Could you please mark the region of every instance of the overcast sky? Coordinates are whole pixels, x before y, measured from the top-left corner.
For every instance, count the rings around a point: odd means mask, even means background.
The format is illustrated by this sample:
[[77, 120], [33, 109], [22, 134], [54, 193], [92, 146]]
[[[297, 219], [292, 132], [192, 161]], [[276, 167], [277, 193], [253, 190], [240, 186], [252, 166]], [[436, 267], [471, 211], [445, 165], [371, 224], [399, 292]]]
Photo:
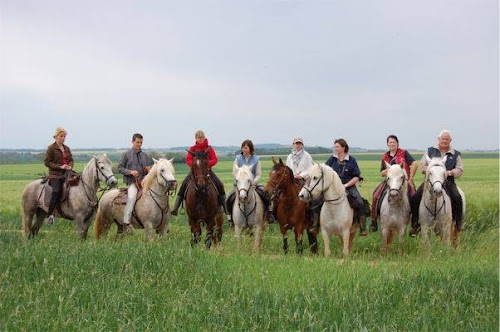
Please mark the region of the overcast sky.
[[72, 148], [129, 147], [133, 132], [144, 134], [144, 149], [192, 145], [196, 129], [203, 129], [212, 145], [238, 145], [247, 137], [255, 143], [274, 143], [291, 144], [293, 136], [303, 136], [306, 145], [331, 147], [335, 138], [344, 137], [352, 147], [384, 148], [387, 134], [398, 134], [402, 147], [422, 149], [433, 144], [440, 130], [447, 127], [451, 132], [456, 149], [499, 149], [499, 15], [498, 0], [343, 1], [201, 1], [142, 1], [0, 0], [0, 63], [0, 148], [44, 148], [53, 141], [52, 135], [56, 126], [64, 126], [68, 132], [66, 143]]

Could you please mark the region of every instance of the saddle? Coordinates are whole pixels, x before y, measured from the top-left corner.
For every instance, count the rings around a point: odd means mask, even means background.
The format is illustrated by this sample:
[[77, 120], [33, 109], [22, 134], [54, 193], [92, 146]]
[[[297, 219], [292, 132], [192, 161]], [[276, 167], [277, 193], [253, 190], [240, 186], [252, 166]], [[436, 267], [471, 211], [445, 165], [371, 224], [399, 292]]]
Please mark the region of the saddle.
[[[358, 222], [359, 222], [359, 217], [358, 212], [357, 212], [359, 207], [356, 200], [354, 196], [348, 194], [347, 196], [348, 200], [350, 206], [354, 211], [353, 221]], [[371, 209], [370, 204], [367, 199], [363, 198], [362, 197], [365, 210], [365, 216], [369, 218], [370, 214]]]
[[[78, 185], [80, 180], [80, 174], [72, 171], [73, 172], [66, 172], [62, 188], [62, 192], [60, 202], [61, 203], [67, 200], [69, 196], [69, 192], [71, 187]], [[42, 191], [44, 196], [44, 205], [49, 206], [52, 194], [52, 188], [49, 183], [50, 177], [46, 176], [42, 178], [41, 184], [44, 184]]]
[[[119, 188], [119, 192], [117, 196], [116, 195], [112, 202], [113, 205], [125, 205], [127, 204], [128, 196], [128, 188]], [[143, 193], [142, 187], [140, 187], [137, 194], [136, 201], [140, 199]]]

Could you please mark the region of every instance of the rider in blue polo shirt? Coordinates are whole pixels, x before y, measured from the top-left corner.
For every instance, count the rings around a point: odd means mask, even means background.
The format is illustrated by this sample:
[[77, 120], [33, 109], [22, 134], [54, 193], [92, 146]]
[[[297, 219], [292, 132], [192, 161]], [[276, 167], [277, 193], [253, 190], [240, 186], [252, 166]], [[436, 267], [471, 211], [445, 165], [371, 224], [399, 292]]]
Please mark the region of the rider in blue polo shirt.
[[343, 139], [337, 139], [334, 143], [335, 154], [326, 161], [326, 164], [336, 171], [345, 187], [349, 195], [355, 198], [355, 206], [353, 207], [357, 212], [360, 225], [360, 236], [367, 236], [366, 227], [366, 213], [363, 199], [356, 187], [356, 183], [361, 180], [361, 173], [355, 158], [348, 154], [349, 148], [347, 142]]

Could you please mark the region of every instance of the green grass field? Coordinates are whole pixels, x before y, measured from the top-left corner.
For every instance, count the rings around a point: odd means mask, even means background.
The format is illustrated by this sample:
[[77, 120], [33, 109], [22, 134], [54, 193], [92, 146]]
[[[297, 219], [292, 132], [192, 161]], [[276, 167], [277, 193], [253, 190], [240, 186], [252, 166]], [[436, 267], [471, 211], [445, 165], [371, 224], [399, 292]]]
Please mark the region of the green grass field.
[[[43, 165], [0, 165], [0, 331], [37, 330], [66, 330], [113, 331], [117, 330], [260, 331], [265, 330], [296, 331], [300, 330], [323, 331], [369, 330], [382, 331], [499, 331], [499, 158], [481, 158], [481, 154], [464, 157], [466, 173], [457, 182], [467, 195], [467, 228], [463, 233], [461, 247], [456, 250], [444, 246], [433, 237], [431, 254], [421, 249], [419, 239], [406, 238], [402, 257], [394, 252], [386, 257], [380, 256], [380, 231], [363, 238], [356, 237], [352, 254], [348, 259], [342, 260], [339, 240], [332, 240], [333, 258], [323, 258], [323, 241], [319, 239], [320, 254], [317, 258], [306, 249], [303, 256], [283, 255], [281, 236], [275, 224], [271, 225], [264, 236], [263, 249], [258, 253], [252, 251], [253, 239], [248, 238], [238, 247], [232, 233], [225, 227], [221, 246], [208, 251], [201, 242], [196, 248], [190, 248], [190, 236], [185, 214], [171, 219], [171, 231], [168, 238], [147, 242], [143, 230], [136, 230], [133, 235], [116, 240], [114, 226], [106, 238], [99, 241], [93, 239], [93, 230], [86, 242], [79, 242], [73, 223], [60, 219], [52, 226], [44, 225], [37, 239], [27, 241], [21, 233], [21, 193], [25, 185], [46, 171]], [[376, 158], [357, 156], [365, 180], [359, 189], [367, 199], [381, 179], [379, 175], [380, 160]], [[222, 160], [215, 169], [229, 191], [232, 185], [231, 160]], [[178, 180], [182, 180], [187, 171], [186, 166], [176, 164]], [[269, 159], [263, 158], [264, 184], [271, 164]], [[314, 157], [315, 161], [324, 162], [326, 156]], [[294, 253], [294, 241], [290, 233], [291, 252]]]

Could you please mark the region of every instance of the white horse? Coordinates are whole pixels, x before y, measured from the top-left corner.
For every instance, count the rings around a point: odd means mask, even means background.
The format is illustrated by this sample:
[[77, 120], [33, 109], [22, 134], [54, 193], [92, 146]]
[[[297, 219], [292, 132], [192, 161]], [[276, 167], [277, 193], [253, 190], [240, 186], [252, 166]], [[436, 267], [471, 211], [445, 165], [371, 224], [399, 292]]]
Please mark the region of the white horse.
[[330, 236], [334, 234], [340, 237], [343, 245], [343, 256], [347, 257], [352, 248], [354, 237], [359, 226], [358, 224], [353, 224], [353, 217], [354, 213], [348, 202], [346, 190], [337, 173], [329, 166], [322, 164], [314, 164], [309, 171], [310, 180], [308, 184], [303, 187], [299, 194], [299, 199], [307, 201], [313, 199], [317, 199], [322, 193], [324, 197], [324, 203], [321, 209], [320, 216], [320, 221], [322, 237], [325, 244], [324, 254], [327, 257], [331, 255], [330, 244]]
[[[142, 196], [137, 199], [131, 219], [131, 224], [136, 228], [145, 228], [147, 238], [151, 240], [153, 235], [151, 231], [155, 230], [161, 236], [167, 232], [170, 215], [169, 197], [177, 187], [177, 183], [174, 177], [175, 171], [171, 160], [161, 158], [158, 160], [154, 159], [154, 165], [143, 180]], [[114, 221], [117, 225], [119, 234], [123, 233], [123, 223], [125, 204], [123, 204], [126, 200], [121, 201], [119, 195], [121, 190], [115, 189], [107, 193], [102, 197], [96, 217], [95, 228], [95, 236], [98, 238], [107, 232]]]
[[386, 162], [387, 171], [386, 178], [387, 192], [381, 204], [380, 213], [380, 219], [382, 243], [382, 253], [386, 254], [390, 250], [390, 246], [396, 233], [398, 234], [398, 252], [402, 255], [402, 249], [406, 227], [409, 221], [410, 211], [410, 205], [408, 195], [408, 188], [407, 175], [403, 165], [396, 164], [392, 166]]
[[241, 232], [246, 229], [252, 234], [255, 228], [255, 243], [254, 248], [257, 250], [261, 248], [262, 240], [266, 225], [266, 221], [264, 217], [265, 211], [263, 201], [256, 191], [256, 188], [251, 183], [254, 177], [251, 171], [251, 166], [244, 166], [235, 169], [235, 185], [237, 191], [232, 213], [236, 238], [240, 245]]
[[450, 244], [452, 228], [452, 216], [451, 201], [443, 187], [446, 180], [446, 169], [445, 165], [446, 159], [446, 155], [443, 159], [435, 158], [427, 160], [428, 162], [422, 197], [419, 208], [419, 221], [421, 225], [422, 242], [428, 249], [430, 245], [429, 240], [429, 234], [430, 230], [434, 230], [442, 239], [446, 244]]
[[[86, 238], [88, 229], [90, 225], [91, 218], [98, 204], [97, 193], [100, 181], [104, 182], [110, 187], [116, 186], [117, 180], [113, 174], [111, 162], [106, 155], [98, 155], [91, 158], [84, 168], [79, 180], [78, 185], [70, 187], [67, 199], [60, 198], [64, 200], [59, 204], [65, 219], [75, 220], [77, 231], [82, 241]], [[44, 186], [47, 185], [41, 178], [28, 184], [25, 188], [22, 195], [23, 213], [23, 225], [24, 233], [30, 237], [36, 236], [47, 214], [48, 208], [46, 203]], [[32, 225], [32, 220], [36, 213], [36, 222]], [[54, 212], [58, 214], [57, 208]]]

